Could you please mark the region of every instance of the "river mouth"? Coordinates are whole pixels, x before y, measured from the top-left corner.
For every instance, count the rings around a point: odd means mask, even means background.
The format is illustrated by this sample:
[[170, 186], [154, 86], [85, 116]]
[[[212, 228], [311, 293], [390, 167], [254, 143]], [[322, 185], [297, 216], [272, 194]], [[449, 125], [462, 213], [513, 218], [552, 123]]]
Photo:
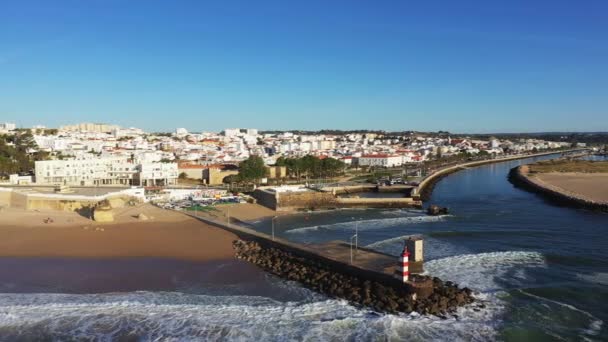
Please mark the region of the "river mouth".
[[[508, 170], [518, 165], [553, 157], [546, 156], [486, 165], [459, 171], [444, 178], [437, 183], [429, 202], [450, 208], [450, 215], [431, 217], [417, 209], [380, 209], [338, 210], [330, 212], [302, 213], [281, 218], [275, 227], [280, 237], [300, 243], [318, 243], [335, 240], [347, 241], [357, 228], [361, 245], [396, 256], [402, 247], [402, 240], [411, 235], [421, 235], [425, 240], [425, 269], [428, 273], [476, 289], [477, 295], [488, 301], [488, 314], [494, 317], [485, 327], [497, 333], [493, 338], [505, 340], [523, 340], [526, 336], [541, 340], [553, 340], [560, 336], [568, 340], [608, 340], [608, 333], [604, 322], [608, 321], [608, 308], [602, 298], [608, 294], [608, 263], [608, 238], [602, 228], [608, 226], [608, 215], [584, 210], [555, 206], [533, 194], [516, 188], [507, 181]], [[255, 225], [258, 230], [266, 232], [267, 222], [261, 221]], [[386, 194], [371, 194], [380, 197]]]

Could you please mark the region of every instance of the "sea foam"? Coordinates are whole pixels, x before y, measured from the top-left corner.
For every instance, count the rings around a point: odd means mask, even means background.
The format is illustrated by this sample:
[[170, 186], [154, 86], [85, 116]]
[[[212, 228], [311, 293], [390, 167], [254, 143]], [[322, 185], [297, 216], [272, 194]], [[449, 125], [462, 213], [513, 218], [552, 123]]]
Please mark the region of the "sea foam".
[[356, 225], [358, 224], [358, 230], [365, 230], [380, 229], [392, 226], [404, 224], [413, 224], [442, 221], [451, 216], [450, 215], [432, 216], [425, 216], [408, 216], [392, 218], [387, 218], [363, 220], [357, 222], [355, 221], [342, 222], [333, 224], [312, 226], [297, 228], [286, 231], [286, 233], [293, 234], [307, 233], [311, 231], [328, 230], [354, 230]]

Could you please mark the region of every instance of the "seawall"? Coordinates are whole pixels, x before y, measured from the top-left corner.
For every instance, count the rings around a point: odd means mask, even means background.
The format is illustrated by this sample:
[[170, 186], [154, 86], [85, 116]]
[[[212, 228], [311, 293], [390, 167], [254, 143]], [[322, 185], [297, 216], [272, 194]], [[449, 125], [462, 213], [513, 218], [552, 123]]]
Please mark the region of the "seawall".
[[557, 204], [578, 208], [582, 208], [599, 211], [608, 212], [608, 203], [600, 203], [589, 200], [579, 195], [567, 192], [562, 189], [551, 185], [529, 176], [527, 165], [522, 165], [511, 169], [508, 176], [510, 182], [517, 187], [536, 193]]
[[68, 211], [87, 211], [101, 201], [115, 197], [128, 198], [135, 198], [143, 200], [143, 192], [136, 189], [125, 189], [120, 191], [97, 196], [89, 196], [73, 194], [40, 193], [34, 192], [26, 188], [19, 188], [17, 189], [0, 187], [0, 206], [4, 206], [27, 210], [45, 210]]
[[416, 188], [412, 192], [413, 197], [419, 197], [423, 201], [427, 201], [429, 200], [435, 185], [438, 181], [450, 174], [463, 170], [467, 168], [480, 166], [488, 164], [497, 163], [508, 161], [523, 159], [555, 154], [560, 154], [586, 150], [588, 149], [573, 149], [571, 150], [555, 151], [524, 155], [519, 155], [503, 158], [499, 158], [477, 161], [460, 164], [448, 167], [437, 171], [423, 179]]

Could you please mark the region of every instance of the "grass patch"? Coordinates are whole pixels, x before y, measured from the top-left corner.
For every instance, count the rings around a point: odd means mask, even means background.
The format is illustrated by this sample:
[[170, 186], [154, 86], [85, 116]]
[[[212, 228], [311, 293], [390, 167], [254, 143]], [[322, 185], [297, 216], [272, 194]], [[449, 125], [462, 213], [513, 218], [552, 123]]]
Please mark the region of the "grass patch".
[[185, 210], [190, 211], [196, 211], [207, 212], [215, 211], [219, 210], [217, 209], [212, 206], [204, 206], [197, 205], [193, 206], [184, 208]]

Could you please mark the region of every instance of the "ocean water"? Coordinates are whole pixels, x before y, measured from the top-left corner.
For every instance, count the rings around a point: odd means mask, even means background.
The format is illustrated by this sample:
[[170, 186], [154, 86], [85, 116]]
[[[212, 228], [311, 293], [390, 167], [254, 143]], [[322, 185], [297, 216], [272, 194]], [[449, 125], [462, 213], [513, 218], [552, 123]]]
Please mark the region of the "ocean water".
[[[439, 339], [453, 340], [488, 339], [514, 341], [529, 340], [608, 341], [608, 251], [608, 214], [559, 206], [537, 195], [514, 187], [507, 179], [508, 170], [520, 164], [547, 158], [541, 157], [471, 168], [451, 175], [441, 180], [436, 186], [430, 202], [449, 207], [450, 215], [435, 217], [425, 216], [423, 211], [410, 209], [392, 210], [342, 210], [302, 214], [279, 218], [275, 228], [278, 236], [302, 243], [311, 243], [338, 240], [347, 241], [358, 226], [360, 244], [396, 256], [403, 246], [403, 239], [411, 235], [422, 235], [425, 241], [425, 272], [472, 288], [478, 297], [486, 301], [486, 319], [478, 323], [486, 331], [493, 331], [482, 336], [451, 334]], [[269, 222], [257, 222], [256, 226], [262, 231], [269, 231]], [[432, 329], [444, 323], [439, 321], [428, 328]], [[471, 311], [458, 319], [469, 319]], [[420, 335], [420, 341], [429, 336]]]
[[[608, 341], [608, 235], [608, 214], [556, 206], [534, 194], [513, 187], [506, 179], [508, 170], [521, 162], [516, 161], [468, 169], [449, 176], [437, 184], [431, 202], [450, 207], [450, 215], [429, 218], [420, 210], [340, 210], [279, 217], [276, 227], [276, 235], [293, 241], [309, 243], [348, 239], [358, 227], [361, 245], [395, 255], [399, 254], [404, 238], [415, 233], [425, 238], [425, 272], [472, 288], [478, 300], [486, 304], [484, 309], [460, 308], [456, 316], [446, 320], [416, 315], [384, 315], [317, 294], [299, 286], [266, 274], [238, 261], [201, 265], [150, 260], [123, 266], [125, 271], [116, 273], [116, 266], [103, 263], [81, 266], [58, 260], [44, 261], [0, 260], [0, 313], [0, 340], [93, 340], [192, 341], [196, 340], [277, 341], [295, 340], [360, 341], [486, 341], [490, 340], [529, 341]], [[95, 285], [117, 278], [127, 280], [132, 270], [140, 270], [143, 281], [104, 288]], [[252, 222], [259, 231], [270, 232], [270, 221]], [[16, 268], [23, 271], [11, 277]], [[44, 269], [59, 276], [49, 276]]]

